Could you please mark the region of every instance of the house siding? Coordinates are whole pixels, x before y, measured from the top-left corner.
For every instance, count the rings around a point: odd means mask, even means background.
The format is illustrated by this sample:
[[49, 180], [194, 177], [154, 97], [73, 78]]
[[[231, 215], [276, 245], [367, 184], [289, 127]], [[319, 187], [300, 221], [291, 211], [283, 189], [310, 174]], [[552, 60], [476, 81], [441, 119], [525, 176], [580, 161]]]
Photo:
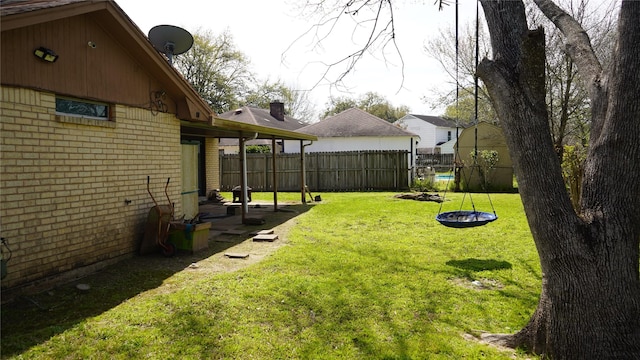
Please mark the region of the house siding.
[[[310, 145], [305, 147], [305, 152], [310, 153], [310, 152], [363, 151], [398, 150], [402, 150], [411, 151], [411, 143], [412, 139], [416, 140], [418, 138], [404, 137], [369, 137], [364, 136], [360, 137], [338, 137], [330, 138], [326, 137], [320, 138]], [[285, 153], [300, 153], [300, 141], [285, 141]]]
[[8, 266], [8, 275], [2, 282], [2, 288], [14, 287], [38, 280], [54, 277], [74, 269], [95, 268], [136, 252], [150, 208], [154, 205], [147, 191], [147, 175], [151, 180], [151, 191], [161, 204], [165, 204], [164, 187], [167, 178], [171, 178], [168, 190], [169, 197], [176, 205], [176, 216], [181, 214], [180, 191], [181, 187], [180, 122], [173, 114], [161, 113], [152, 114], [149, 110], [113, 104], [114, 121], [88, 120], [55, 116], [55, 93], [3, 86], [1, 90], [0, 152], [0, 215], [2, 219], [2, 237], [6, 238], [13, 253]]
[[436, 134], [436, 126], [414, 117], [407, 117], [400, 120], [405, 125], [407, 130], [415, 133], [421, 137], [418, 140], [417, 148], [428, 148], [433, 149], [437, 143]]
[[[24, 88], [43, 89], [71, 96], [134, 106], [150, 103], [150, 93], [165, 90], [167, 86], [154, 77], [140, 60], [131, 54], [131, 50], [123, 45], [100, 25], [97, 14], [86, 14], [2, 32], [1, 75], [3, 84]], [[60, 55], [60, 59], [54, 64], [48, 64], [33, 56], [33, 50], [44, 45]], [[171, 96], [165, 96], [163, 100], [168, 112], [176, 113], [177, 105]], [[88, 46], [88, 41], [96, 44], [95, 48]]]
[[[437, 127], [435, 133], [435, 143], [437, 144], [449, 141], [455, 138], [455, 129], [451, 128]], [[451, 134], [450, 139], [449, 137], [449, 133]]]
[[[437, 151], [436, 148], [438, 143], [446, 142], [455, 139], [456, 133], [456, 127], [444, 127], [435, 125], [424, 120], [411, 115], [407, 115], [395, 122], [407, 130], [420, 136], [416, 147], [419, 152], [433, 153]], [[448, 148], [441, 148], [439, 153], [453, 153], [453, 151]], [[451, 131], [451, 139], [448, 139], [448, 132]]]

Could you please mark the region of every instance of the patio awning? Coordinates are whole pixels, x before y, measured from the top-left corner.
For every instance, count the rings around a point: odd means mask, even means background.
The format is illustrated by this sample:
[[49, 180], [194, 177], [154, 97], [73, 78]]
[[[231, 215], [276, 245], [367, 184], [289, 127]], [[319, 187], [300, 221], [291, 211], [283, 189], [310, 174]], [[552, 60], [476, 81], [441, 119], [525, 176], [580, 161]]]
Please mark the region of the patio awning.
[[257, 125], [219, 118], [214, 117], [210, 124], [185, 121], [181, 121], [181, 134], [185, 135], [200, 136], [216, 138], [247, 138], [270, 139], [297, 140], [308, 140], [313, 141], [317, 140], [317, 136], [302, 133]]
[[242, 222], [245, 223], [248, 210], [248, 205], [247, 200], [248, 194], [246, 161], [244, 161], [246, 154], [246, 140], [253, 139], [271, 139], [273, 144], [272, 148], [273, 158], [273, 180], [274, 188], [273, 192], [274, 196], [274, 211], [278, 211], [277, 204], [277, 181], [276, 154], [275, 144], [277, 139], [288, 140], [300, 140], [301, 144], [301, 162], [303, 165], [301, 171], [301, 198], [303, 203], [306, 203], [306, 194], [304, 162], [304, 150], [303, 141], [317, 141], [317, 136], [297, 132], [252, 124], [214, 117], [213, 117], [210, 123], [202, 123], [186, 121], [181, 121], [181, 136], [195, 136], [209, 138], [235, 138], [239, 139], [240, 146], [241, 182]]

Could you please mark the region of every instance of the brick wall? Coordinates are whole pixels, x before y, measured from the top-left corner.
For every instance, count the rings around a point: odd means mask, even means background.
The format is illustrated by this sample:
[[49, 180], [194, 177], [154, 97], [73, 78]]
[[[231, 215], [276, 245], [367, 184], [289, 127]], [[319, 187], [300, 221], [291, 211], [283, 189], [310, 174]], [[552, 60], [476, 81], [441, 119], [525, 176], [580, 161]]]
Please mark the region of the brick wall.
[[163, 187], [170, 176], [169, 197], [176, 205], [176, 214], [180, 214], [181, 165], [180, 126], [174, 115], [161, 113], [153, 114], [148, 110], [115, 105], [114, 121], [92, 120], [55, 116], [55, 94], [2, 86], [0, 133], [0, 201], [1, 235], [6, 238], [13, 252], [13, 256], [8, 264], [8, 276], [2, 280], [2, 288], [9, 288], [58, 275], [73, 269], [95, 268], [136, 252], [138, 243], [142, 237], [147, 216], [153, 203], [147, 191], [147, 176], [151, 177], [151, 190], [160, 204], [166, 204]]
[[205, 166], [206, 178], [206, 190], [205, 194], [208, 195], [211, 190], [220, 189], [219, 152], [219, 143], [218, 139], [214, 138], [207, 138], [205, 141], [205, 156], [206, 162]]

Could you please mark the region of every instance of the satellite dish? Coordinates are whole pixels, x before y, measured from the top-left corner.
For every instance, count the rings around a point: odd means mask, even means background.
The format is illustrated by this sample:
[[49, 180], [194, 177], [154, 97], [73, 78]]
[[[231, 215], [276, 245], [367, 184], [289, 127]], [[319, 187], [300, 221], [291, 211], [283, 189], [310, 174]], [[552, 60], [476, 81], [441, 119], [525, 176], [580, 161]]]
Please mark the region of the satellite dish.
[[158, 25], [149, 30], [148, 37], [154, 47], [159, 51], [167, 56], [171, 65], [173, 56], [174, 55], [179, 55], [189, 50], [193, 44], [193, 37], [189, 32], [182, 28], [170, 25]]

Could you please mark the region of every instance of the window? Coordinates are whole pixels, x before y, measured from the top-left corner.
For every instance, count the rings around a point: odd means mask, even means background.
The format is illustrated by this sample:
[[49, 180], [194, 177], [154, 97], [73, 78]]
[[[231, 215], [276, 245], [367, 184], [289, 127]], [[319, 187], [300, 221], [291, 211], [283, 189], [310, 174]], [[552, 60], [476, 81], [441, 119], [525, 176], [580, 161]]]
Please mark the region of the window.
[[94, 102], [93, 101], [76, 99], [60, 97], [56, 97], [56, 113], [59, 115], [63, 115], [100, 120], [109, 120], [109, 105], [104, 103]]
[[453, 132], [449, 131], [447, 133], [447, 141], [450, 141], [452, 138], [452, 133]]

